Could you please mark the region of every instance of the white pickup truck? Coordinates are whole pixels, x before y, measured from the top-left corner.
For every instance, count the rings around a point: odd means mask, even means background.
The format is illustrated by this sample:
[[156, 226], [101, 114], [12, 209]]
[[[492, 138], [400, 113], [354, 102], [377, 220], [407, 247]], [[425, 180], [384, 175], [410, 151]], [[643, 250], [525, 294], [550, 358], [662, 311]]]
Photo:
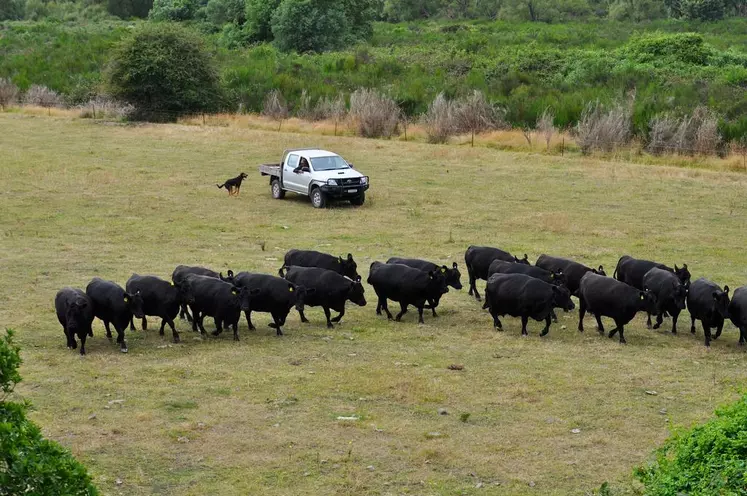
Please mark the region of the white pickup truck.
[[365, 193], [369, 186], [369, 178], [356, 170], [338, 154], [317, 148], [286, 149], [279, 164], [263, 164], [258, 167], [262, 176], [269, 176], [272, 198], [282, 199], [287, 191], [310, 197], [312, 205], [316, 208], [323, 208], [329, 200], [347, 200], [354, 205], [362, 205], [365, 200]]

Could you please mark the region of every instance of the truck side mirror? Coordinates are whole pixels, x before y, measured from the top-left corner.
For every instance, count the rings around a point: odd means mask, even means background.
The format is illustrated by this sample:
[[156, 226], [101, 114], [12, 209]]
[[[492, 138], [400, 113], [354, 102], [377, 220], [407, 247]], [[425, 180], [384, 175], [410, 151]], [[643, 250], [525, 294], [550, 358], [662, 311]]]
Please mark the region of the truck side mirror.
[[353, 163], [348, 162], [348, 164], [350, 168], [354, 168], [354, 167]]

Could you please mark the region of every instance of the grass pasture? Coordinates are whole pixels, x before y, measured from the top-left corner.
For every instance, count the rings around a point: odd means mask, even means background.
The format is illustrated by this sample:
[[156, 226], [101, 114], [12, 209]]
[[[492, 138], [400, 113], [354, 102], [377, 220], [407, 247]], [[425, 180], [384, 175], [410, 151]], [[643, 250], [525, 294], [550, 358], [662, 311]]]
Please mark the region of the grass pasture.
[[[647, 330], [641, 317], [626, 331], [626, 347], [597, 334], [589, 317], [585, 334], [576, 332], [576, 313], [562, 314], [546, 338], [538, 338], [542, 323], [530, 323], [530, 337], [521, 339], [518, 319], [504, 318], [505, 332], [494, 332], [489, 316], [467, 295], [463, 253], [469, 244], [490, 244], [535, 258], [544, 252], [604, 265], [611, 274], [618, 257], [624, 253], [687, 264], [695, 277], [706, 276], [734, 288], [747, 282], [745, 175], [732, 173], [503, 152], [487, 149], [314, 136], [230, 128], [165, 125], [123, 126], [18, 114], [0, 114], [0, 261], [0, 323], [17, 330], [25, 362], [17, 393], [35, 404], [34, 421], [88, 465], [104, 495], [290, 494], [584, 494], [606, 481], [625, 491], [635, 487], [630, 473], [675, 427], [705, 420], [717, 405], [735, 399], [747, 381], [747, 358], [730, 323], [708, 352], [702, 344], [702, 330], [691, 337], [685, 313], [678, 336]], [[238, 344], [227, 334], [201, 341], [180, 321], [183, 343], [175, 346], [152, 329], [128, 334], [130, 354], [124, 355], [103, 337], [103, 326], [96, 321], [85, 359], [67, 349], [52, 307], [55, 291], [65, 285], [83, 287], [93, 275], [124, 282], [133, 271], [168, 277], [179, 263], [276, 273], [285, 251], [293, 247], [354, 254], [365, 279], [369, 262], [403, 254], [461, 264], [465, 289], [444, 296], [439, 317], [419, 326], [412, 311], [398, 324], [376, 317], [372, 288], [367, 287], [368, 307], [350, 307], [341, 326], [327, 331], [320, 308], [306, 312], [312, 323], [303, 325], [293, 311], [281, 339], [275, 337], [266, 315], [255, 316], [258, 331], [249, 333], [243, 320]], [[365, 206], [314, 210], [305, 198], [274, 201], [255, 164], [276, 159], [282, 149], [311, 144], [331, 148], [371, 176], [372, 187]], [[230, 198], [214, 184], [243, 170], [250, 174], [238, 198]], [[464, 371], [448, 370], [449, 364], [463, 364]], [[356, 415], [358, 422], [336, 419]]]

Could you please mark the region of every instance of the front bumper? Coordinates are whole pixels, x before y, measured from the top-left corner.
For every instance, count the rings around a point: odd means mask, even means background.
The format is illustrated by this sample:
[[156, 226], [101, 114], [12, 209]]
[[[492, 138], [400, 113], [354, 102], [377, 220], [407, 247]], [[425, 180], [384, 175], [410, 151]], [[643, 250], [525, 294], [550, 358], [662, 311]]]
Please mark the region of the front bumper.
[[354, 198], [365, 192], [369, 187], [368, 183], [364, 185], [337, 186], [325, 185], [320, 186], [321, 191], [330, 198]]

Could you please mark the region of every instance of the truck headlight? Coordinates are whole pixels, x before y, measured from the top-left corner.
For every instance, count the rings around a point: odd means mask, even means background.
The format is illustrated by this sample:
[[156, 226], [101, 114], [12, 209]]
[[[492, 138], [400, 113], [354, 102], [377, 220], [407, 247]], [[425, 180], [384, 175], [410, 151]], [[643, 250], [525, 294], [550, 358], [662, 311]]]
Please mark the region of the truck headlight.
[[335, 186], [339, 185], [338, 180], [336, 179], [328, 179], [327, 184], [331, 186]]
[[368, 184], [368, 176], [363, 176], [362, 178], [361, 176], [360, 183], [361, 185], [365, 185]]

